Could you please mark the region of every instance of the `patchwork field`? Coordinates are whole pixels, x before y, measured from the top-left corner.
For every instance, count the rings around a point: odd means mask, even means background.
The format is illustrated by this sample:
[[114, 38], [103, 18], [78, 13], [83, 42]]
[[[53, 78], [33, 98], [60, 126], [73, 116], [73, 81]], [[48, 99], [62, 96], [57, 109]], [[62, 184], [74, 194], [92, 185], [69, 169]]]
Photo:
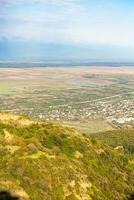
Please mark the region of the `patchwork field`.
[[47, 120], [55, 121], [59, 121], [69, 126], [75, 127], [86, 133], [109, 130], [118, 127], [126, 126], [133, 127], [134, 115], [134, 67], [117, 67], [119, 68], [111, 67], [67, 67], [51, 68], [0, 68], [0, 110], [27, 115]]

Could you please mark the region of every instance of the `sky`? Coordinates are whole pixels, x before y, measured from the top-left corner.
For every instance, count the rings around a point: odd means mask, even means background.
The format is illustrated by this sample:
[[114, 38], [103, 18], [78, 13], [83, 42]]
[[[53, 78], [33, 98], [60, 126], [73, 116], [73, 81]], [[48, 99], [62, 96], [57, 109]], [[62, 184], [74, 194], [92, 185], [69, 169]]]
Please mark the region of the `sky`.
[[0, 0], [0, 60], [5, 61], [25, 61], [64, 60], [114, 61], [134, 61], [134, 0]]

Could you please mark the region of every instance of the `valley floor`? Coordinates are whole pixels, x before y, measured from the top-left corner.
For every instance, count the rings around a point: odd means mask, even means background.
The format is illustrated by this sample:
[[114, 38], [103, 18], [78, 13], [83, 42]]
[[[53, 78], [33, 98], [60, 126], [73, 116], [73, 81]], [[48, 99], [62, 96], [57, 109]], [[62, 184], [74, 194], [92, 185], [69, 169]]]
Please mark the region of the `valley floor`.
[[[127, 127], [134, 127], [134, 67], [101, 67], [68, 67], [50, 68], [52, 67], [44, 68], [0, 68], [0, 110], [15, 113], [27, 115], [37, 118], [53, 121], [58, 121], [64, 124], [71, 125], [75, 127], [79, 127], [83, 129], [83, 132], [88, 132], [88, 127], [90, 128], [89, 132], [95, 132], [99, 130], [110, 130], [114, 128]], [[86, 123], [86, 128], [82, 127]]]

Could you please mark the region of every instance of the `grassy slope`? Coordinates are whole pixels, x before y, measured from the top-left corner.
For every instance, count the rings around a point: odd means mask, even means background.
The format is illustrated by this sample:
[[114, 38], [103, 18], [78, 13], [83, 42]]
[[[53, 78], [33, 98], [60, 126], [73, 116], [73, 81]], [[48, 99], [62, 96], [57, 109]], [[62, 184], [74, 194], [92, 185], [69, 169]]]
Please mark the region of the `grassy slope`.
[[7, 189], [22, 197], [23, 200], [31, 199], [32, 200], [91, 200], [89, 199], [98, 200], [119, 200], [126, 199], [126, 196], [130, 194], [134, 191], [134, 162], [132, 153], [116, 150], [112, 147], [103, 144], [93, 136], [83, 136], [73, 129], [63, 127], [57, 124], [35, 121], [21, 117], [12, 116], [7, 114], [0, 114], [0, 172], [0, 182], [1, 188]]
[[94, 135], [95, 137], [96, 138], [105, 144], [106, 144], [114, 148], [115, 148], [119, 146], [123, 146], [125, 153], [130, 153], [134, 154], [134, 129], [120, 129], [113, 131], [109, 131], [102, 133], [98, 133]]

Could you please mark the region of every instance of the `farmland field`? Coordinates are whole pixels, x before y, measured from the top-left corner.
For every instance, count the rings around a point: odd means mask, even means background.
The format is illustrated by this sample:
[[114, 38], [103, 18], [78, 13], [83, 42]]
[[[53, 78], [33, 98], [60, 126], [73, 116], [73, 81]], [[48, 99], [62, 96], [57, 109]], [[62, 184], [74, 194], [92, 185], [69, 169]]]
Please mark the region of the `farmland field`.
[[5, 112], [5, 111], [27, 115], [47, 120], [58, 121], [68, 126], [76, 127], [83, 132], [88, 133], [109, 130], [125, 126], [134, 127], [134, 113], [134, 69], [130, 67], [114, 68], [116, 67], [68, 67], [51, 68], [0, 68], [0, 110]]

